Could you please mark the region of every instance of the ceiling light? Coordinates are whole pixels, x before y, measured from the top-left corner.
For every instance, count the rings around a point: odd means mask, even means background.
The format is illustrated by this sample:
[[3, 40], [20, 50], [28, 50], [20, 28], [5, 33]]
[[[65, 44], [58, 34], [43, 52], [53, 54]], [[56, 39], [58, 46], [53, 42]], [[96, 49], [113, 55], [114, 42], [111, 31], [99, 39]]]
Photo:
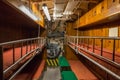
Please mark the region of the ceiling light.
[[74, 13], [70, 11], [69, 11], [67, 11], [62, 14], [66, 15], [70, 15]]
[[48, 11], [47, 5], [45, 4], [43, 4], [42, 8], [46, 16], [49, 21], [51, 20], [50, 15]]
[[18, 6], [20, 7], [18, 8], [28, 16], [34, 20], [37, 21], [39, 18], [39, 20], [41, 19], [28, 10], [29, 9], [24, 6], [25, 5], [20, 5], [22, 6]]
[[64, 15], [60, 14], [56, 14], [58, 15], [53, 15], [53, 17], [62, 17]]

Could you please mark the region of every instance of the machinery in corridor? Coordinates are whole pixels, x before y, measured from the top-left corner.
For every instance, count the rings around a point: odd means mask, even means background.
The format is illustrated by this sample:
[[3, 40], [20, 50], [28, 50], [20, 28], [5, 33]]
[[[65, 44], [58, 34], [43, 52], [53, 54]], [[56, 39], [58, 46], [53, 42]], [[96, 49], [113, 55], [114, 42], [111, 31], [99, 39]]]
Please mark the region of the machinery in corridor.
[[65, 28], [63, 24], [63, 22], [59, 21], [53, 22], [49, 22], [47, 21], [48, 24], [46, 25], [47, 27], [47, 39], [46, 40], [47, 44], [46, 42], [47, 52], [47, 58], [46, 63], [47, 61], [47, 66], [52, 67], [57, 67], [58, 65], [58, 57], [63, 54], [64, 50], [63, 51], [64, 37], [64, 31], [65, 33], [64, 29], [65, 31], [64, 27]]

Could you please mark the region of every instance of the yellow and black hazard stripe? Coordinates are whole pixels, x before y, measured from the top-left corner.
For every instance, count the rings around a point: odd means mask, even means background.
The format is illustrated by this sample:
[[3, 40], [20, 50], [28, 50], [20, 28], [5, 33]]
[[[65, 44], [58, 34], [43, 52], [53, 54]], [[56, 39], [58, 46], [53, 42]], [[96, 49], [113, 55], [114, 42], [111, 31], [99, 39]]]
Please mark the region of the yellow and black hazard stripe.
[[57, 57], [56, 59], [48, 59], [46, 60], [47, 66], [51, 67], [55, 67], [59, 66]]

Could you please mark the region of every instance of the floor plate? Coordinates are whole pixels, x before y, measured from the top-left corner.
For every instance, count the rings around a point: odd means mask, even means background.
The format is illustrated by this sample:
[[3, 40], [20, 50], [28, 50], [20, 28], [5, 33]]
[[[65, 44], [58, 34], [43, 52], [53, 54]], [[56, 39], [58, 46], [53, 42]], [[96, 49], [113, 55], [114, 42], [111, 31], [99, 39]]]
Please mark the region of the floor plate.
[[47, 67], [47, 71], [45, 71], [43, 78], [43, 80], [61, 80], [60, 67], [52, 68]]

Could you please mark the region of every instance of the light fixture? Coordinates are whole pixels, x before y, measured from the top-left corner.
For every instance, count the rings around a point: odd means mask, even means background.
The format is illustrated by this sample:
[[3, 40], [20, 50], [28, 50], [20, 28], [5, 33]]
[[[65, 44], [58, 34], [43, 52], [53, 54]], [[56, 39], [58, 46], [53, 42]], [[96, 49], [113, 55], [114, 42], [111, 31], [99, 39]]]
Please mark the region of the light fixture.
[[31, 12], [30, 11], [26, 6], [22, 5], [21, 4], [18, 8], [24, 13], [31, 18], [36, 21], [39, 19], [41, 18], [39, 18], [34, 14]]
[[50, 13], [49, 15], [48, 9], [46, 4], [43, 4], [42, 8], [46, 16], [49, 21], [51, 20]]

